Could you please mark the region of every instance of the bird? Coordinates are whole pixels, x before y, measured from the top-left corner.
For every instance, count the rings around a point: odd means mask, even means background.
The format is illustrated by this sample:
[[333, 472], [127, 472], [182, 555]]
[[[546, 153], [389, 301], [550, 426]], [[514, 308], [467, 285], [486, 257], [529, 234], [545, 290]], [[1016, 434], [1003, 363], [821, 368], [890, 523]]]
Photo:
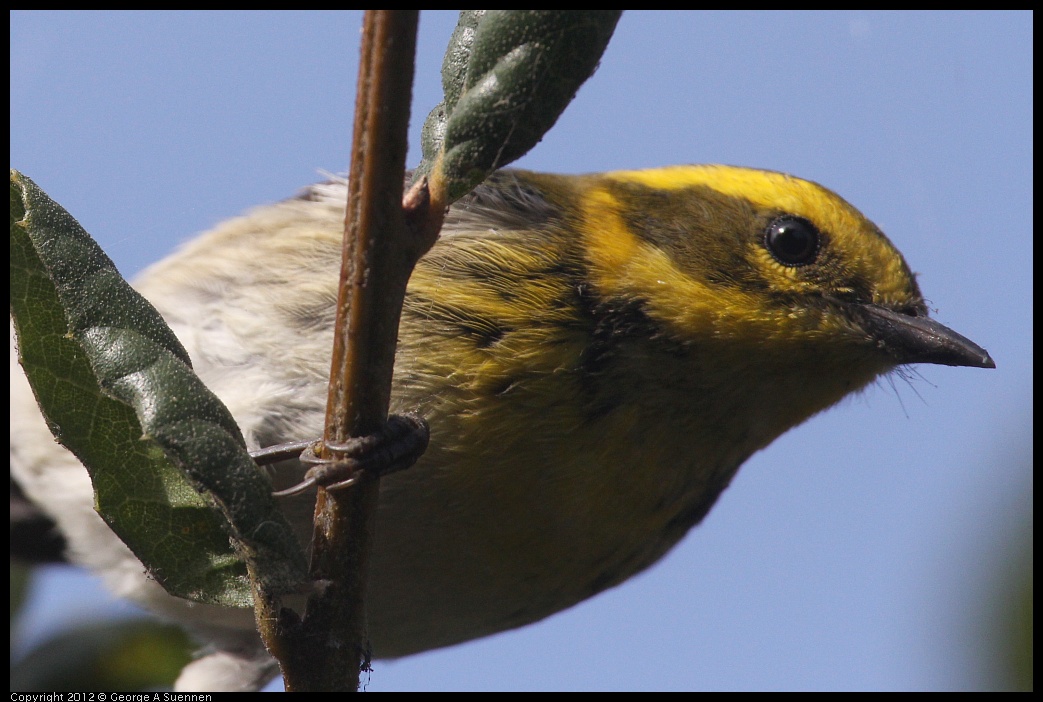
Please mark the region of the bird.
[[[986, 350], [931, 318], [911, 267], [883, 232], [850, 203], [822, 185], [780, 172], [725, 165], [685, 165], [582, 175], [558, 175], [503, 169], [449, 208], [440, 238], [413, 273], [402, 308], [391, 411], [421, 416], [430, 428], [430, 445], [415, 467], [382, 478], [366, 606], [372, 652], [377, 659], [407, 656], [531, 624], [621, 583], [652, 565], [704, 519], [745, 460], [790, 429], [890, 373], [914, 363], [993, 368]], [[134, 285], [159, 311], [188, 351], [197, 375], [226, 403], [252, 450], [321, 435], [326, 401], [346, 193], [345, 181], [332, 179], [218, 225], [143, 272]], [[26, 494], [56, 521], [66, 538], [70, 558], [100, 573], [111, 589], [185, 625], [210, 647], [182, 673], [178, 689], [254, 689], [274, 670], [255, 632], [252, 612], [186, 602], [166, 594], [94, 512], [90, 480], [77, 460], [51, 439], [23, 377], [12, 341], [11, 475]], [[279, 502], [305, 545], [310, 538], [313, 493], [299, 491]], [[300, 484], [305, 468], [295, 459], [267, 467], [276, 491]]]

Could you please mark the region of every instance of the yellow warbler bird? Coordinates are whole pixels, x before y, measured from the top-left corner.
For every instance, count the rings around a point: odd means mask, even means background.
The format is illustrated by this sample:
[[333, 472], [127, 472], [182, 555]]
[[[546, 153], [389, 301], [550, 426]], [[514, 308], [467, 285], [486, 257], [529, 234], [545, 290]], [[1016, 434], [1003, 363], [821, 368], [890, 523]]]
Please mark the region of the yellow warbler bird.
[[[503, 170], [450, 209], [441, 238], [412, 275], [402, 317], [393, 391], [393, 411], [417, 411], [431, 427], [431, 445], [415, 467], [383, 479], [367, 603], [373, 655], [392, 658], [453, 644], [536, 621], [622, 582], [655, 562], [705, 516], [744, 461], [784, 432], [897, 367], [915, 362], [993, 368], [986, 350], [929, 318], [923, 298], [904, 258], [873, 223], [828, 188], [781, 173], [725, 166], [682, 166], [569, 177]], [[188, 349], [197, 373], [227, 403], [252, 449], [322, 434], [346, 187], [335, 181], [225, 223], [144, 272], [135, 285], [157, 307]], [[217, 646], [214, 652], [188, 666], [178, 685], [183, 689], [245, 689], [261, 683], [272, 667], [253, 631], [252, 613], [187, 603], [166, 595], [94, 513], [87, 474], [73, 457], [51, 441], [22, 377], [12, 380], [12, 471], [21, 485], [64, 529], [73, 558], [101, 572], [115, 589], [185, 623]], [[311, 495], [285, 500], [303, 536], [310, 533]], [[289, 460], [272, 470], [278, 488], [299, 482], [303, 469]]]

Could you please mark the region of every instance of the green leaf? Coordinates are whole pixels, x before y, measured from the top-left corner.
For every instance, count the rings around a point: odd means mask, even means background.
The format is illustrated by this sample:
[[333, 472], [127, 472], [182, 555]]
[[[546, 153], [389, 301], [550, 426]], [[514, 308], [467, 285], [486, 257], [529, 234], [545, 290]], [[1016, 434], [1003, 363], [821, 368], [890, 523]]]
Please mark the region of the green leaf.
[[495, 170], [517, 159], [540, 141], [597, 66], [622, 11], [491, 10], [462, 12], [443, 62], [443, 85], [445, 98], [426, 119], [422, 136], [424, 159], [417, 171], [423, 175], [437, 169], [446, 182], [450, 202], [464, 195]]
[[250, 574], [263, 579], [263, 585], [275, 593], [293, 590], [305, 579], [305, 556], [273, 499], [270, 482], [252, 461], [232, 415], [192, 372], [188, 355], [156, 310], [121, 278], [110, 260], [77, 222], [24, 175], [11, 171], [11, 309], [18, 341], [19, 358], [54, 436], [84, 463], [93, 481], [97, 511], [169, 593], [196, 601], [246, 607], [252, 602]]

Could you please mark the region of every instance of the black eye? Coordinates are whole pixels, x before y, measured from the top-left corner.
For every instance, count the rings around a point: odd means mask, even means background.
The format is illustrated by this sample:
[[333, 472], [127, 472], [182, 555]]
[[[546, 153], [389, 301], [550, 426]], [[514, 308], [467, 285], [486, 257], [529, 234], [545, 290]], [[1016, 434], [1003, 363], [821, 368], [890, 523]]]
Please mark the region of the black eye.
[[816, 227], [808, 220], [791, 215], [780, 215], [770, 223], [765, 232], [765, 246], [775, 259], [786, 266], [800, 266], [812, 263], [816, 259], [820, 244], [821, 235]]

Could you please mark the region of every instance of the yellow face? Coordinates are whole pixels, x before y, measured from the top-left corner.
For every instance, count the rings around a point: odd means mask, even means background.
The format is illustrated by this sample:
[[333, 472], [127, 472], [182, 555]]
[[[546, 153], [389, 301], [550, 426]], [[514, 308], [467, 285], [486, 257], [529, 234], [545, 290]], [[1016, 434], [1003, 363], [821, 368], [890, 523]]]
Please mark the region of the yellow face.
[[647, 299], [649, 312], [683, 336], [729, 338], [759, 346], [758, 341], [807, 343], [813, 336], [843, 341], [852, 324], [831, 302], [876, 304], [908, 315], [925, 316], [925, 307], [913, 275], [899, 252], [871, 221], [833, 192], [814, 183], [776, 172], [712, 165], [610, 173], [589, 184], [583, 206], [587, 250], [603, 290]]

